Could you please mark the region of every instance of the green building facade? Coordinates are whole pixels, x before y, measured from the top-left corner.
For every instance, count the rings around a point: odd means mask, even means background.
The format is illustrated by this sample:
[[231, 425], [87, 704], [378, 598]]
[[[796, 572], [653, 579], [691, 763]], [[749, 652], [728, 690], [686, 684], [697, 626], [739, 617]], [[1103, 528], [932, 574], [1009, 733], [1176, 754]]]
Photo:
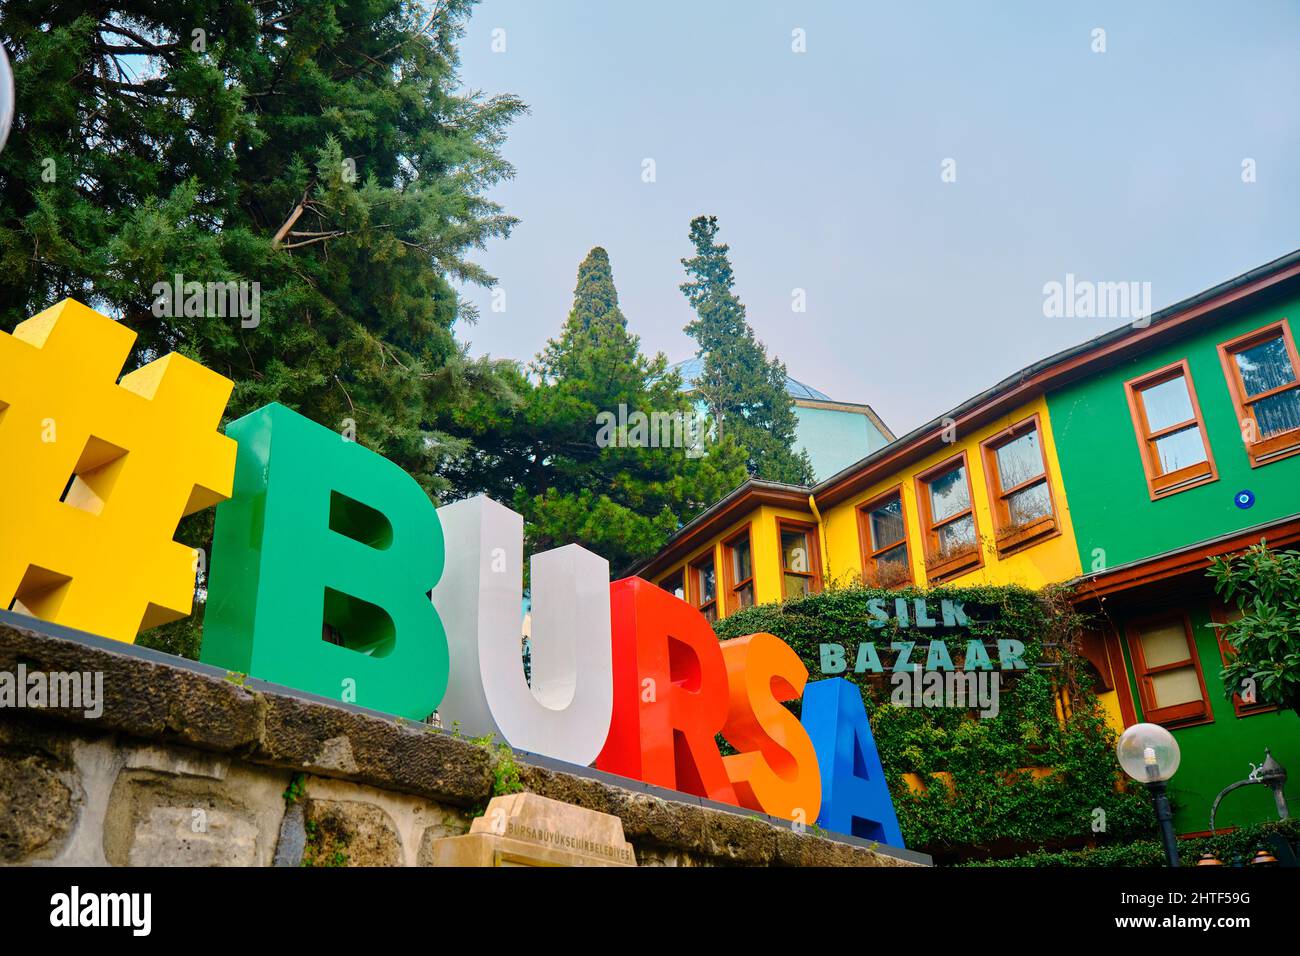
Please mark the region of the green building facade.
[[[1300, 322], [1300, 284], [1292, 273], [1212, 289], [1204, 309], [1193, 301], [1165, 311], [1196, 315], [1144, 337], [1133, 331], [1133, 343], [1073, 382], [1048, 393], [1048, 405], [1084, 577], [1077, 585], [1106, 649], [1127, 725], [1140, 720], [1161, 723], [1173, 732], [1181, 748], [1181, 766], [1169, 785], [1179, 833], [1206, 832], [1215, 795], [1263, 761], [1266, 747], [1291, 773], [1286, 792], [1294, 812], [1300, 811], [1300, 717], [1225, 696], [1220, 675], [1226, 652], [1211, 625], [1233, 612], [1217, 598], [1205, 570], [1211, 556], [1234, 553], [1262, 539], [1277, 547], [1296, 547], [1300, 529], [1300, 389], [1287, 386], [1299, 372], [1292, 332]], [[1271, 791], [1252, 785], [1226, 796], [1215, 821], [1218, 828], [1277, 818]]]

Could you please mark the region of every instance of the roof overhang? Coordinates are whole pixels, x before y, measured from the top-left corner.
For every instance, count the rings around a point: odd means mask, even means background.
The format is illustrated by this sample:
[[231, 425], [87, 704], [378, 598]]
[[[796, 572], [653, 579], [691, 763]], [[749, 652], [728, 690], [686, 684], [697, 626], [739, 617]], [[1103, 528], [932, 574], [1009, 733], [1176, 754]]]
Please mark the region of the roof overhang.
[[897, 438], [870, 405], [862, 403], [854, 403], [793, 397], [794, 406], [857, 414], [865, 416], [889, 443]]
[[[812, 488], [751, 478], [678, 530], [657, 554], [632, 566], [624, 574], [654, 577], [758, 506], [766, 504], [811, 511], [808, 499], [812, 494], [819, 509], [832, 506], [863, 491], [944, 447], [943, 435], [955, 426], [958, 433], [968, 433], [1049, 391], [1060, 387], [1161, 344], [1191, 333], [1258, 295], [1280, 291], [1300, 278], [1300, 254], [1300, 249], [1155, 313], [1146, 327], [1126, 325], [1042, 360], [1010, 376], [984, 392], [841, 470]], [[1190, 560], [1204, 567], [1200, 556]]]
[[810, 513], [808, 488], [799, 486], [750, 478], [675, 533], [655, 555], [630, 567], [622, 576], [637, 576], [652, 578], [684, 557], [756, 508], [765, 505], [798, 509]]
[[1153, 585], [1188, 574], [1202, 575], [1213, 558], [1241, 551], [1265, 539], [1271, 548], [1286, 547], [1300, 542], [1300, 513], [1287, 517], [1223, 535], [1136, 561], [1080, 577], [1068, 583], [1075, 590], [1075, 603], [1086, 603]]
[[813, 492], [819, 507], [829, 507], [864, 490], [898, 470], [943, 448], [944, 432], [968, 433], [1044, 393], [1151, 348], [1155, 344], [1190, 333], [1218, 316], [1221, 311], [1241, 305], [1242, 301], [1300, 278], [1300, 249], [1158, 312], [1144, 328], [1127, 325], [1033, 364], [939, 417], [851, 465], [815, 486]]

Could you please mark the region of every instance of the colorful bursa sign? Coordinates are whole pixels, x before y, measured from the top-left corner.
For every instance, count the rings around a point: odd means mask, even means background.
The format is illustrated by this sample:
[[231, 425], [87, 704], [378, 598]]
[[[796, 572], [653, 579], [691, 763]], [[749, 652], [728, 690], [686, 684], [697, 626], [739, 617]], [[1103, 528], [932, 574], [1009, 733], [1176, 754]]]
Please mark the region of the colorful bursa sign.
[[[841, 678], [813, 682], [796, 653], [775, 635], [759, 633], [720, 642], [699, 610], [639, 577], [610, 582], [607, 561], [573, 544], [531, 558], [532, 671], [526, 678], [520, 651], [523, 536], [522, 516], [483, 496], [436, 508], [415, 480], [389, 460], [276, 403], [216, 431], [234, 383], [175, 353], [117, 379], [136, 335], [74, 300], [65, 300], [0, 336], [0, 600], [19, 612], [130, 643], [140, 631], [190, 614], [198, 553], [173, 539], [180, 517], [217, 505], [201, 655], [207, 664], [417, 721], [433, 713], [468, 735], [496, 734], [516, 748], [783, 818], [898, 846], [904, 845], [859, 690]], [[800, 720], [782, 703], [802, 699]], [[721, 755], [719, 733], [738, 753]]]

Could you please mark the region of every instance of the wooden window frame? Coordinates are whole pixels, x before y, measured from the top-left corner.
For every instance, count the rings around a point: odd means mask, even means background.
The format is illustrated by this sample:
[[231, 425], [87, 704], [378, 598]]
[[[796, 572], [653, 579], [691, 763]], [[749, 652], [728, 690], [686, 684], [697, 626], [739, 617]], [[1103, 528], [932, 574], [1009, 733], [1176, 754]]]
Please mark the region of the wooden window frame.
[[[792, 574], [810, 578], [808, 594], [820, 593], [823, 587], [820, 548], [816, 524], [778, 517], [776, 521], [777, 539], [776, 558], [780, 575], [780, 592], [783, 601], [787, 599], [785, 588], [785, 575]], [[781, 541], [781, 534], [786, 530], [805, 533], [809, 546], [809, 573], [786, 570], [784, 562], [784, 553]]]
[[[946, 581], [978, 569], [984, 566], [984, 554], [967, 451], [963, 450], [920, 474], [915, 479], [918, 514], [920, 519], [927, 582]], [[968, 489], [969, 508], [946, 518], [937, 524], [933, 520], [930, 503], [929, 486], [934, 479], [946, 474], [958, 467], [963, 468]], [[938, 527], [955, 522], [969, 514], [971, 516], [975, 543], [973, 548], [942, 559], [938, 557]]]
[[[857, 510], [860, 545], [864, 582], [871, 586], [895, 589], [912, 585], [915, 581], [911, 562], [912, 548], [907, 527], [907, 516], [900, 483], [859, 505]], [[900, 542], [878, 549], [874, 549], [869, 513], [895, 497], [899, 499], [903, 522], [903, 536]], [[876, 560], [880, 554], [897, 548], [900, 544], [904, 547], [907, 558], [905, 579], [889, 584], [880, 584]]]
[[[1124, 383], [1127, 399], [1150, 496], [1153, 501], [1219, 480], [1217, 468], [1188, 362], [1184, 359], [1139, 376]], [[1149, 426], [1140, 392], [1180, 377], [1185, 381], [1194, 418], [1153, 432]], [[1204, 462], [1182, 468], [1168, 474], [1161, 474], [1156, 453], [1156, 439], [1184, 430], [1192, 424], [1198, 426], [1206, 455]]]
[[[1292, 429], [1270, 438], [1258, 438], [1254, 441], [1245, 441], [1245, 431], [1248, 423], [1259, 435], [1258, 425], [1254, 416], [1253, 405], [1262, 399], [1300, 388], [1300, 356], [1287, 319], [1282, 319], [1218, 345], [1218, 351], [1239, 425], [1243, 434], [1243, 442], [1252, 468], [1259, 467], [1300, 453], [1300, 428]], [[1236, 354], [1280, 335], [1298, 381], [1259, 394], [1253, 397], [1247, 397], [1241, 373], [1235, 358]]]
[[[1145, 721], [1168, 727], [1181, 727], [1214, 723], [1213, 712], [1189, 616], [1183, 610], [1171, 610], [1134, 619], [1126, 623], [1125, 632]], [[1165, 624], [1175, 621], [1181, 624], [1189, 652], [1189, 663], [1195, 670], [1201, 693], [1201, 701], [1163, 707], [1157, 707], [1150, 682], [1151, 675], [1181, 669], [1189, 666], [1187, 661], [1150, 668], [1146, 665], [1141, 639], [1142, 630], [1157, 624]]]
[[[1273, 712], [1278, 709], [1276, 705], [1259, 702], [1249, 704], [1243, 701], [1239, 693], [1235, 693], [1231, 696], [1236, 718], [1243, 718], [1263, 713]], [[1234, 648], [1223, 639], [1223, 628], [1214, 628], [1217, 643], [1222, 661], [1225, 667], [1229, 664], [1232, 657], [1237, 653]], [[1211, 605], [1210, 613], [1212, 621], [1226, 625], [1229, 621], [1231, 610], [1226, 604], [1216, 600]]]
[[686, 568], [682, 567], [660, 579], [658, 586], [670, 594], [674, 594], [674, 586], [679, 582], [682, 592], [682, 597], [684, 600], [687, 594], [686, 583]]
[[[718, 586], [719, 582], [716, 549], [711, 547], [707, 552], [701, 554], [688, 564], [689, 574], [689, 603], [707, 617], [706, 608], [712, 608], [715, 621], [720, 619]], [[701, 604], [700, 599], [702, 595], [701, 576], [701, 566], [706, 562], [712, 562], [714, 570], [715, 594], [712, 601]]]
[[1123, 727], [1127, 728], [1138, 722], [1137, 710], [1133, 694], [1135, 685], [1129, 681], [1126, 651], [1124, 647], [1126, 642], [1120, 630], [1112, 620], [1104, 619], [1099, 622], [1109, 664], [1112, 674]]
[[[1035, 413], [981, 442], [980, 446], [986, 483], [993, 520], [996, 551], [1000, 559], [1061, 534], [1058, 509], [1041, 421], [1040, 414]], [[1041, 476], [1032, 478], [1006, 491], [1001, 490], [997, 454], [1000, 448], [1032, 431], [1037, 432], [1042, 468]], [[1047, 487], [1051, 513], [1026, 526], [1017, 529], [1011, 525], [1010, 510], [1007, 500], [1011, 495], [1043, 482]]]
[[[723, 541], [722, 549], [723, 557], [723, 579], [725, 587], [724, 601], [726, 613], [730, 614], [742, 608], [739, 602], [738, 591], [748, 583], [751, 591], [751, 606], [757, 603], [756, 584], [754, 570], [754, 560], [753, 543], [750, 524], [746, 524], [744, 528]], [[735, 545], [743, 539], [748, 546], [750, 557], [750, 577], [737, 582], [734, 577], [735, 573], [733, 553]]]

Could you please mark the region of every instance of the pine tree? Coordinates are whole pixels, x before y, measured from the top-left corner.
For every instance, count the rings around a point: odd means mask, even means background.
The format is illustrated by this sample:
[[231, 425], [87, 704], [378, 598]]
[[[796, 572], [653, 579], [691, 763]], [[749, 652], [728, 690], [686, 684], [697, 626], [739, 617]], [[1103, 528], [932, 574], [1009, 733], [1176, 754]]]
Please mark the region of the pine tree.
[[[514, 171], [498, 153], [506, 128], [526, 107], [514, 96], [484, 97], [459, 91], [457, 45], [474, 0], [438, 0], [428, 10], [405, 0], [171, 0], [167, 3], [9, 0], [0, 9], [0, 29], [14, 63], [18, 95], [16, 123], [0, 162], [0, 327], [7, 329], [66, 296], [74, 296], [128, 324], [139, 335], [130, 366], [175, 349], [236, 381], [228, 421], [274, 400], [355, 438], [408, 470], [434, 495], [456, 492], [445, 475], [469, 449], [466, 439], [437, 427], [484, 389], [509, 389], [498, 364], [470, 360], [452, 335], [456, 318], [474, 319], [450, 283], [493, 281], [467, 254], [511, 230], [514, 220], [482, 194]], [[261, 322], [250, 328], [240, 316], [157, 314], [155, 286], [178, 275], [186, 281], [258, 283]], [[180, 540], [203, 547], [210, 532], [211, 512], [186, 520]], [[192, 652], [192, 635], [170, 649]]]
[[561, 383], [569, 390], [581, 390], [599, 382], [597, 392], [601, 395], [627, 397], [638, 393], [645, 381], [646, 361], [639, 353], [638, 340], [627, 331], [627, 322], [620, 309], [611, 266], [606, 249], [594, 247], [579, 267], [573, 305], [558, 340], [550, 340], [534, 366], [544, 380]]
[[745, 308], [733, 290], [734, 278], [726, 244], [717, 244], [718, 218], [699, 216], [691, 221], [689, 235], [697, 254], [681, 261], [690, 279], [680, 287], [697, 315], [684, 329], [697, 343], [704, 367], [695, 387], [721, 434], [729, 437], [746, 451], [749, 474], [765, 479], [807, 485], [814, 479], [806, 452], [793, 450], [797, 424], [793, 400], [786, 390], [787, 369], [779, 359], [770, 360], [746, 319]]
[[[529, 544], [536, 551], [576, 541], [609, 560], [613, 574], [656, 551], [679, 526], [739, 484], [744, 478], [743, 457], [731, 441], [705, 444], [702, 456], [692, 457], [684, 447], [645, 447], [651, 430], [627, 429], [628, 447], [620, 447], [616, 430], [602, 429], [597, 416], [602, 413], [635, 421], [634, 414], [676, 416], [686, 422], [694, 410], [680, 390], [680, 377], [669, 373], [664, 355], [645, 358], [621, 311], [606, 250], [595, 247], [580, 265], [573, 306], [558, 338], [548, 342], [531, 369], [538, 380], [521, 415], [531, 443], [524, 457], [529, 465], [514, 496], [514, 507], [526, 516]], [[689, 442], [687, 428], [676, 433]]]
[[[357, 440], [398, 462], [434, 493], [450, 491], [438, 470], [459, 444], [431, 427], [439, 408], [492, 369], [469, 362], [451, 332], [457, 317], [472, 319], [450, 281], [492, 282], [465, 253], [509, 232], [514, 222], [481, 193], [513, 170], [497, 153], [505, 128], [525, 107], [511, 95], [488, 99], [458, 92], [456, 48], [473, 0], [442, 0], [428, 12], [401, 0], [176, 0], [166, 4], [17, 1], [4, 4], [0, 27], [12, 52], [20, 95], [16, 125], [0, 162], [0, 321], [6, 329], [67, 295], [119, 317], [138, 334], [135, 362], [176, 349], [235, 380], [230, 418], [277, 400], [334, 429], [354, 421]], [[256, 281], [260, 289], [260, 325], [215, 315], [156, 315], [154, 287], [180, 274], [188, 282]]]

